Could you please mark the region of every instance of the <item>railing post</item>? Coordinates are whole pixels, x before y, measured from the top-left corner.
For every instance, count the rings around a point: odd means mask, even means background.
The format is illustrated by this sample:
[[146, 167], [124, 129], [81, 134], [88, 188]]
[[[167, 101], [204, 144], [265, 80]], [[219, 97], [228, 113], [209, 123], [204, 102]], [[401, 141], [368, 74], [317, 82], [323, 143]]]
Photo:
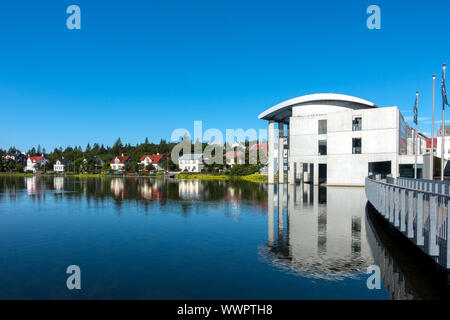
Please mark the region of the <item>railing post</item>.
[[389, 214], [389, 220], [392, 224], [394, 220], [394, 187], [390, 187], [389, 190], [390, 199]]
[[411, 239], [414, 238], [413, 227], [413, 213], [414, 207], [413, 209], [414, 201], [414, 191], [408, 191], [408, 202], [407, 221], [407, 237]]
[[395, 200], [394, 209], [394, 226], [398, 228], [400, 224], [399, 217], [400, 213], [399, 212], [399, 206], [400, 200], [399, 202], [400, 189], [394, 188], [394, 202]]
[[417, 197], [417, 203], [416, 224], [416, 244], [420, 246], [424, 246], [423, 227], [423, 199], [423, 193], [418, 192]]
[[429, 221], [428, 228], [429, 226], [428, 237], [428, 251], [429, 255], [434, 256], [439, 256], [439, 247], [437, 243], [436, 231], [437, 209], [437, 197], [435, 196], [430, 196], [429, 204], [430, 208], [429, 217]]
[[401, 207], [400, 226], [400, 231], [405, 233], [406, 229], [405, 219], [406, 215], [406, 191], [407, 190], [403, 189], [401, 191]]

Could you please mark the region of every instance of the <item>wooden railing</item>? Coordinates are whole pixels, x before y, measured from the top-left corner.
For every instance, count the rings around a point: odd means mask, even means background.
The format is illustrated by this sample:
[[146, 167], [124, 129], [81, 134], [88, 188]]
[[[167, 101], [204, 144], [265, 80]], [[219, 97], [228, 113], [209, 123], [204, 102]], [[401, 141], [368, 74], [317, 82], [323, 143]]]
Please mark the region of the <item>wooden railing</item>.
[[444, 268], [450, 269], [450, 253], [448, 216], [449, 218], [450, 184], [446, 182], [403, 178], [388, 178], [387, 182], [373, 179], [369, 177], [366, 180], [366, 194], [367, 198], [377, 211], [396, 228], [425, 252]]

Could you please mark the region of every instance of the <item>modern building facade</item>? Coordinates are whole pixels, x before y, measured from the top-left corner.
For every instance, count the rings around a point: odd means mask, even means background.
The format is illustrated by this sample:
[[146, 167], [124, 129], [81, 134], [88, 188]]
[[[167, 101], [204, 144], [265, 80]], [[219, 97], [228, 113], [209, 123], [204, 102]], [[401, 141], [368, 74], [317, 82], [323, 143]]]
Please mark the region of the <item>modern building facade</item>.
[[[289, 182], [293, 183], [299, 179], [316, 184], [325, 182], [329, 185], [363, 186], [365, 177], [375, 174], [398, 176], [414, 176], [415, 157], [414, 152], [414, 142], [415, 130], [407, 124], [398, 107], [378, 107], [374, 103], [355, 97], [338, 94], [313, 94], [292, 99], [281, 103], [263, 112], [258, 118], [269, 121], [269, 153], [268, 165], [269, 183], [273, 183], [275, 170], [273, 154], [276, 140], [280, 146], [287, 139], [287, 158], [283, 149], [278, 148], [279, 158], [283, 158], [287, 165]], [[417, 134], [417, 149], [418, 177], [420, 177], [423, 163], [423, 155], [426, 151], [426, 136]], [[278, 166], [279, 184], [284, 182], [284, 166]], [[278, 123], [278, 136], [276, 136], [275, 123]]]

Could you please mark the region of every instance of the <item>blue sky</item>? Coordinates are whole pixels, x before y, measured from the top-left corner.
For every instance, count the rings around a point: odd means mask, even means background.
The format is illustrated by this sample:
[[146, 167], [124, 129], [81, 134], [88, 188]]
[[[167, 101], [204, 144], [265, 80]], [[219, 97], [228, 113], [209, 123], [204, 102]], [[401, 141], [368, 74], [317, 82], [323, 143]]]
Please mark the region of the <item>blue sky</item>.
[[[96, 142], [110, 145], [120, 136], [123, 142], [134, 144], [148, 138], [156, 143], [162, 138], [168, 139], [175, 128], [186, 128], [193, 131], [193, 120], [202, 120], [204, 130], [210, 128], [265, 128], [267, 123], [256, 118], [266, 108], [285, 100], [306, 94], [325, 92], [349, 94], [369, 100], [380, 106], [398, 105], [406, 117], [411, 117], [416, 90], [420, 91], [420, 129], [428, 134], [431, 130], [432, 73], [437, 73], [436, 118], [441, 119], [440, 79], [443, 61], [450, 62], [450, 2], [440, 0], [416, 1], [398, 0], [394, 1], [276, 0], [198, 0], [98, 1], [94, 0], [4, 2], [0, 3], [0, 107], [2, 119], [0, 127], [0, 149], [13, 145], [24, 150], [39, 144], [49, 150], [57, 146], [80, 145]], [[366, 9], [371, 3], [381, 7], [382, 30], [369, 30], [366, 26]], [[66, 9], [71, 3], [81, 7], [82, 30], [66, 29]]]

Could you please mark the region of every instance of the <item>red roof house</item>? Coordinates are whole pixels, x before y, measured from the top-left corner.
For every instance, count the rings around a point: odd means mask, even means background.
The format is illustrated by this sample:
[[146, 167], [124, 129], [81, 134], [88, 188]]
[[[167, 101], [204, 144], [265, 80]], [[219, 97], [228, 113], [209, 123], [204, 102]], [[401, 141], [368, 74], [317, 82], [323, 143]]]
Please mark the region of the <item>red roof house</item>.
[[112, 170], [121, 170], [124, 168], [125, 164], [129, 162], [131, 160], [130, 156], [124, 156], [122, 153], [122, 156], [117, 156], [110, 161], [110, 165]]
[[165, 158], [164, 155], [157, 154], [155, 155], [143, 155], [140, 159], [140, 163], [145, 166], [152, 164], [157, 170], [163, 170], [162, 164], [162, 160]]

